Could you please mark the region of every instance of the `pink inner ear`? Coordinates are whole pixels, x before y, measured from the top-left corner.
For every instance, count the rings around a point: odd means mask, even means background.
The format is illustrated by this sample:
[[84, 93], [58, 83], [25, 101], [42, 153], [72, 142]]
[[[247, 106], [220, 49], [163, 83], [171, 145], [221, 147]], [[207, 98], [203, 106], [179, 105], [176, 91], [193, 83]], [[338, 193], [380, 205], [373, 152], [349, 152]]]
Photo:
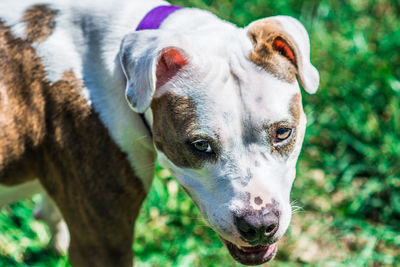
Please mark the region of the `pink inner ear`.
[[274, 49], [276, 50], [284, 56], [286, 57], [297, 67], [296, 62], [293, 51], [292, 50], [286, 42], [282, 39], [278, 37], [274, 40], [273, 45]]
[[162, 50], [158, 60], [156, 72], [157, 83], [156, 84], [156, 89], [162, 86], [178, 73], [188, 62], [183, 52], [175, 48], [166, 48]]

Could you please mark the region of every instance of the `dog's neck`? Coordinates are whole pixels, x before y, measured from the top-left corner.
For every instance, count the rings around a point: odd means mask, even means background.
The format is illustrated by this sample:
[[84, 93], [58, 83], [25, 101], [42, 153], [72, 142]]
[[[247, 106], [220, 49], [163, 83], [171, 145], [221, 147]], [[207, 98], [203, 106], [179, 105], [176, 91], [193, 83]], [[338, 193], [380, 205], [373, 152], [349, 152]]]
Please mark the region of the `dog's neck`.
[[[145, 188], [149, 188], [153, 177], [153, 169], [145, 166], [155, 165], [148, 160], [155, 158], [155, 151], [150, 132], [139, 115], [130, 109], [125, 98], [126, 80], [120, 65], [119, 54], [120, 45], [124, 36], [135, 31], [141, 20], [155, 7], [169, 4], [163, 1], [147, 1], [138, 3], [127, 4], [123, 8], [119, 7], [117, 11], [122, 12], [116, 16], [112, 8], [108, 10], [93, 10], [88, 18], [85, 14], [70, 16], [79, 16], [75, 19], [81, 22], [71, 30], [81, 32], [80, 38], [85, 38], [80, 41], [77, 48], [82, 55], [84, 68], [83, 79], [87, 88], [88, 101], [99, 114], [102, 121], [107, 127], [113, 139], [127, 155], [136, 172], [145, 184]], [[215, 15], [199, 9], [185, 8], [168, 16], [161, 24], [160, 31], [175, 31], [190, 35], [198, 33], [204, 35], [204, 32], [211, 34], [215, 32], [234, 27], [230, 23], [219, 20]], [[152, 116], [149, 108], [145, 115], [147, 121], [152, 127]], [[82, 65], [75, 69], [75, 73], [81, 73]], [[148, 155], [144, 157], [140, 155]]]

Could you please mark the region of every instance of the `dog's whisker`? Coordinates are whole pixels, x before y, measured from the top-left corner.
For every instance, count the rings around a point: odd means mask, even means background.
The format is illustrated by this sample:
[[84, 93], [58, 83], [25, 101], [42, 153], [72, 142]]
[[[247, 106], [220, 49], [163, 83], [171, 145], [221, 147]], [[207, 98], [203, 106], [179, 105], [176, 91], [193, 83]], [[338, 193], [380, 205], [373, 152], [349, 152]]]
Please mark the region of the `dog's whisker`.
[[294, 214], [304, 211], [303, 207], [301, 205], [298, 200], [293, 200], [290, 202], [292, 213], [293, 214]]
[[292, 214], [294, 214], [304, 211], [303, 207], [297, 206], [292, 206]]
[[298, 200], [294, 199], [296, 200], [292, 200], [290, 203], [290, 205], [296, 205], [298, 202]]

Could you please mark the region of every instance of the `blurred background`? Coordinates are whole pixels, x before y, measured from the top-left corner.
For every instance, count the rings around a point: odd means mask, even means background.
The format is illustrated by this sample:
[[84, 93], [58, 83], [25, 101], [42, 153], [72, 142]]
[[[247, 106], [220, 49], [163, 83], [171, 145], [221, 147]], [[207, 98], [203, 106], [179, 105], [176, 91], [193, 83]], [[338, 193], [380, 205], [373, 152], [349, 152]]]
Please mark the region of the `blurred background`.
[[[173, 4], [198, 7], [212, 11], [222, 18], [231, 21], [239, 26], [244, 26], [256, 19], [281, 14], [293, 16], [303, 23], [310, 34], [312, 63], [319, 69], [321, 77], [320, 90], [314, 95], [308, 95], [303, 91], [303, 102], [308, 121], [307, 133], [297, 167], [297, 176], [292, 193], [292, 202], [296, 210], [290, 228], [281, 243], [277, 258], [268, 266], [399, 266], [400, 258], [400, 52], [400, 2], [387, 0], [355, 0], [321, 1], [311, 0], [293, 1], [239, 0], [235, 1], [221, 0], [173, 0]], [[155, 181], [137, 222], [134, 248], [136, 266], [241, 266], [232, 259], [214, 232], [208, 228], [191, 201], [167, 170], [157, 168]], [[69, 266], [65, 257], [61, 259], [46, 247], [49, 237], [47, 227], [32, 218], [33, 206], [39, 200], [37, 195], [31, 199], [0, 209], [0, 266]]]

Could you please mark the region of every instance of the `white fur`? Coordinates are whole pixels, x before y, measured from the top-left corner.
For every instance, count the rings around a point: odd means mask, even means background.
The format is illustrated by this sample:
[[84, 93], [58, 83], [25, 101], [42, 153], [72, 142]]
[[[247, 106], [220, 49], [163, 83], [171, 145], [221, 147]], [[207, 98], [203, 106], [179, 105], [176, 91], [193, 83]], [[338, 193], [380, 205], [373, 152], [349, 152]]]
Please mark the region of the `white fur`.
[[11, 6], [9, 1], [0, 1], [0, 17], [3, 22], [11, 28], [11, 32], [17, 37], [23, 38], [26, 36], [25, 31], [26, 25], [21, 19], [27, 7], [33, 1], [25, 0], [18, 1], [14, 1]]
[[[228, 23], [219, 21], [212, 15], [194, 10], [188, 10], [176, 14], [165, 22], [161, 30], [142, 33], [133, 33], [126, 38], [122, 47], [122, 60], [128, 79], [132, 79], [132, 83], [127, 85], [128, 98], [134, 110], [142, 112], [148, 108], [153, 97], [159, 97], [166, 92], [189, 96], [195, 101], [199, 128], [194, 134], [214, 136], [215, 128], [219, 130], [224, 158], [228, 163], [207, 164], [200, 170], [181, 168], [177, 166], [161, 152], [158, 152], [160, 163], [169, 168], [181, 184], [187, 189], [211, 227], [226, 239], [238, 245], [248, 245], [240, 237], [233, 220], [233, 213], [249, 205], [257, 210], [254, 198], [260, 196], [264, 203], [279, 202], [280, 218], [279, 227], [276, 237], [280, 238], [287, 229], [291, 218], [290, 193], [295, 174], [295, 168], [302, 141], [298, 141], [294, 149], [286, 159], [271, 153], [271, 146], [264, 144], [245, 145], [243, 138], [243, 120], [248, 119], [254, 122], [264, 122], [268, 124], [292, 119], [290, 112], [290, 103], [294, 95], [300, 93], [298, 82], [290, 83], [281, 81], [249, 61], [247, 57], [252, 46], [247, 34], [247, 28], [240, 29]], [[156, 90], [155, 67], [159, 53], [162, 49], [171, 46], [181, 49], [189, 56], [189, 65], [167, 84]], [[309, 60], [308, 36], [292, 27], [294, 37], [300, 44], [300, 50], [304, 49], [303, 63], [312, 66]], [[306, 120], [303, 112], [298, 127], [299, 131], [305, 127]], [[244, 186], [243, 179], [251, 168], [252, 178]], [[314, 92], [318, 83], [308, 83], [306, 90]], [[199, 18], [199, 21], [184, 21], [189, 16]], [[259, 96], [264, 100], [260, 104], [254, 99]], [[260, 162], [260, 167], [254, 169], [254, 161]], [[318, 72], [307, 74], [318, 78]], [[246, 198], [250, 194], [250, 203], [246, 203]], [[292, 20], [282, 17], [282, 24], [287, 20]], [[183, 30], [181, 24], [186, 24]]]

